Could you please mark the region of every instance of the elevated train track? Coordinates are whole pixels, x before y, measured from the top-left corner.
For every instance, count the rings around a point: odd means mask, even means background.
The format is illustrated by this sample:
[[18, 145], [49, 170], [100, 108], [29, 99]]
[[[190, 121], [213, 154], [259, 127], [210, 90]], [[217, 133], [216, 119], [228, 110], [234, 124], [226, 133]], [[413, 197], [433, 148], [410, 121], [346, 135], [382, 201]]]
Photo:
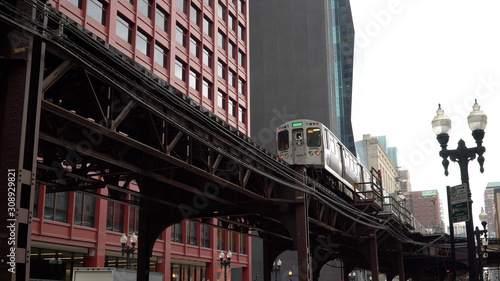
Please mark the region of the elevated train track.
[[[75, 191], [140, 207], [138, 280], [146, 280], [151, 250], [158, 234], [167, 227], [184, 219], [200, 219], [218, 217], [222, 223], [217, 226], [247, 233], [257, 230], [258, 236], [265, 240], [265, 271], [269, 272], [273, 260], [283, 251], [289, 249], [297, 250], [299, 258], [300, 280], [317, 279], [320, 270], [312, 270], [314, 264], [319, 267], [330, 259], [343, 258], [346, 269], [367, 268], [393, 276], [404, 273], [403, 256], [423, 256], [414, 250], [428, 245], [425, 239], [414, 239], [415, 223], [395, 201], [384, 207], [383, 198], [376, 196], [359, 198], [349, 203], [333, 191], [305, 176], [304, 169], [290, 167], [218, 117], [140, 66], [48, 5], [34, 1], [2, 1], [0, 5], [0, 28], [3, 38], [11, 39], [2, 43], [1, 87], [6, 94], [2, 99], [2, 169], [15, 168], [19, 175], [16, 197], [17, 237], [17, 273], [0, 277], [4, 280], [28, 280], [29, 272], [30, 229], [35, 183], [44, 184], [52, 192]], [[139, 193], [128, 189], [130, 181], [135, 181], [140, 189]], [[11, 250], [2, 242], [1, 253], [5, 257]], [[126, 194], [132, 194], [137, 200], [127, 200]], [[2, 216], [6, 216], [7, 210], [2, 209]], [[2, 264], [2, 273], [8, 265]], [[407, 269], [407, 275], [416, 274]]]

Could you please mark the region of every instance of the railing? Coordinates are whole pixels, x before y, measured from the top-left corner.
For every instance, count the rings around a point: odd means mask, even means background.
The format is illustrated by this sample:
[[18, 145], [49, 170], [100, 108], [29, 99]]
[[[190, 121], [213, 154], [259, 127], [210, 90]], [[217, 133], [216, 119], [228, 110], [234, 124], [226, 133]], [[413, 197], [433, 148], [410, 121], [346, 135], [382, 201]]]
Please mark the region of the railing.
[[390, 214], [396, 219], [403, 223], [407, 226], [411, 228], [415, 227], [414, 226], [414, 218], [410, 212], [405, 208], [401, 205], [401, 203], [391, 196], [384, 196], [382, 202], [383, 200], [383, 211], [378, 214], [385, 215]]

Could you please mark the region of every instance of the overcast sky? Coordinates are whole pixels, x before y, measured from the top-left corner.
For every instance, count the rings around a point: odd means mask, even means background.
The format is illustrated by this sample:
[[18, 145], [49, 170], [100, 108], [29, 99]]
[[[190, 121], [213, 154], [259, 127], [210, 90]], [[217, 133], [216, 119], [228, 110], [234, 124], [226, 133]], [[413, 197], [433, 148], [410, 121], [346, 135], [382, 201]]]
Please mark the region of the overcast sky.
[[468, 147], [474, 147], [475, 143], [467, 123], [467, 118], [476, 97], [481, 108], [488, 116], [488, 124], [483, 144], [486, 148], [484, 168], [485, 172], [481, 175], [477, 159], [469, 163], [469, 173], [473, 204], [474, 225], [480, 225], [478, 216], [484, 204], [484, 190], [488, 182], [500, 182], [500, 15], [500, 0], [469, 1], [453, 0], [350, 0], [356, 35], [355, 72], [353, 78], [353, 127], [356, 140], [360, 140], [363, 134], [385, 135], [389, 146], [398, 147], [400, 165], [409, 169], [413, 191], [437, 189], [445, 207], [445, 223], [448, 224], [447, 213], [446, 185], [454, 186], [461, 183], [458, 164], [450, 161], [449, 176], [445, 177], [439, 154], [440, 147], [432, 130], [431, 123], [440, 102], [445, 112], [452, 120], [452, 127], [448, 149], [456, 149], [459, 139], [463, 139]]

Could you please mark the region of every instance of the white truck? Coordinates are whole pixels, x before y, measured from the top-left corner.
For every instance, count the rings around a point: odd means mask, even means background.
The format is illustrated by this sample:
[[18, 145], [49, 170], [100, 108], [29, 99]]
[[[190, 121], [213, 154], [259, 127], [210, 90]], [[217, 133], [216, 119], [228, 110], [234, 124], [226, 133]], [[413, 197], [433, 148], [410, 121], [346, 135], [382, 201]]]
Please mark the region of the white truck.
[[[73, 281], [136, 281], [136, 271], [128, 269], [107, 267], [103, 268], [83, 267], [75, 267], [73, 270]], [[150, 272], [149, 281], [164, 281], [164, 277], [162, 273]]]

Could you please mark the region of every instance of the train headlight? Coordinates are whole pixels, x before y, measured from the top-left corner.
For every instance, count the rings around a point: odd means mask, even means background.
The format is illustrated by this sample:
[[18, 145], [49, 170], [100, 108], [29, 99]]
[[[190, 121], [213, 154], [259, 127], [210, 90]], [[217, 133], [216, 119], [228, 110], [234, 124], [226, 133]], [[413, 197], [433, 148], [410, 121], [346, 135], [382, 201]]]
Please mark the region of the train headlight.
[[321, 154], [319, 153], [321, 152], [317, 151], [315, 152], [316, 156], [319, 156]]
[[285, 158], [289, 158], [287, 157], [289, 156], [287, 152], [285, 155]]
[[284, 155], [280, 155], [280, 159], [283, 159], [284, 157]]
[[313, 156], [313, 152], [311, 151], [309, 151], [309, 155], [312, 156]]

